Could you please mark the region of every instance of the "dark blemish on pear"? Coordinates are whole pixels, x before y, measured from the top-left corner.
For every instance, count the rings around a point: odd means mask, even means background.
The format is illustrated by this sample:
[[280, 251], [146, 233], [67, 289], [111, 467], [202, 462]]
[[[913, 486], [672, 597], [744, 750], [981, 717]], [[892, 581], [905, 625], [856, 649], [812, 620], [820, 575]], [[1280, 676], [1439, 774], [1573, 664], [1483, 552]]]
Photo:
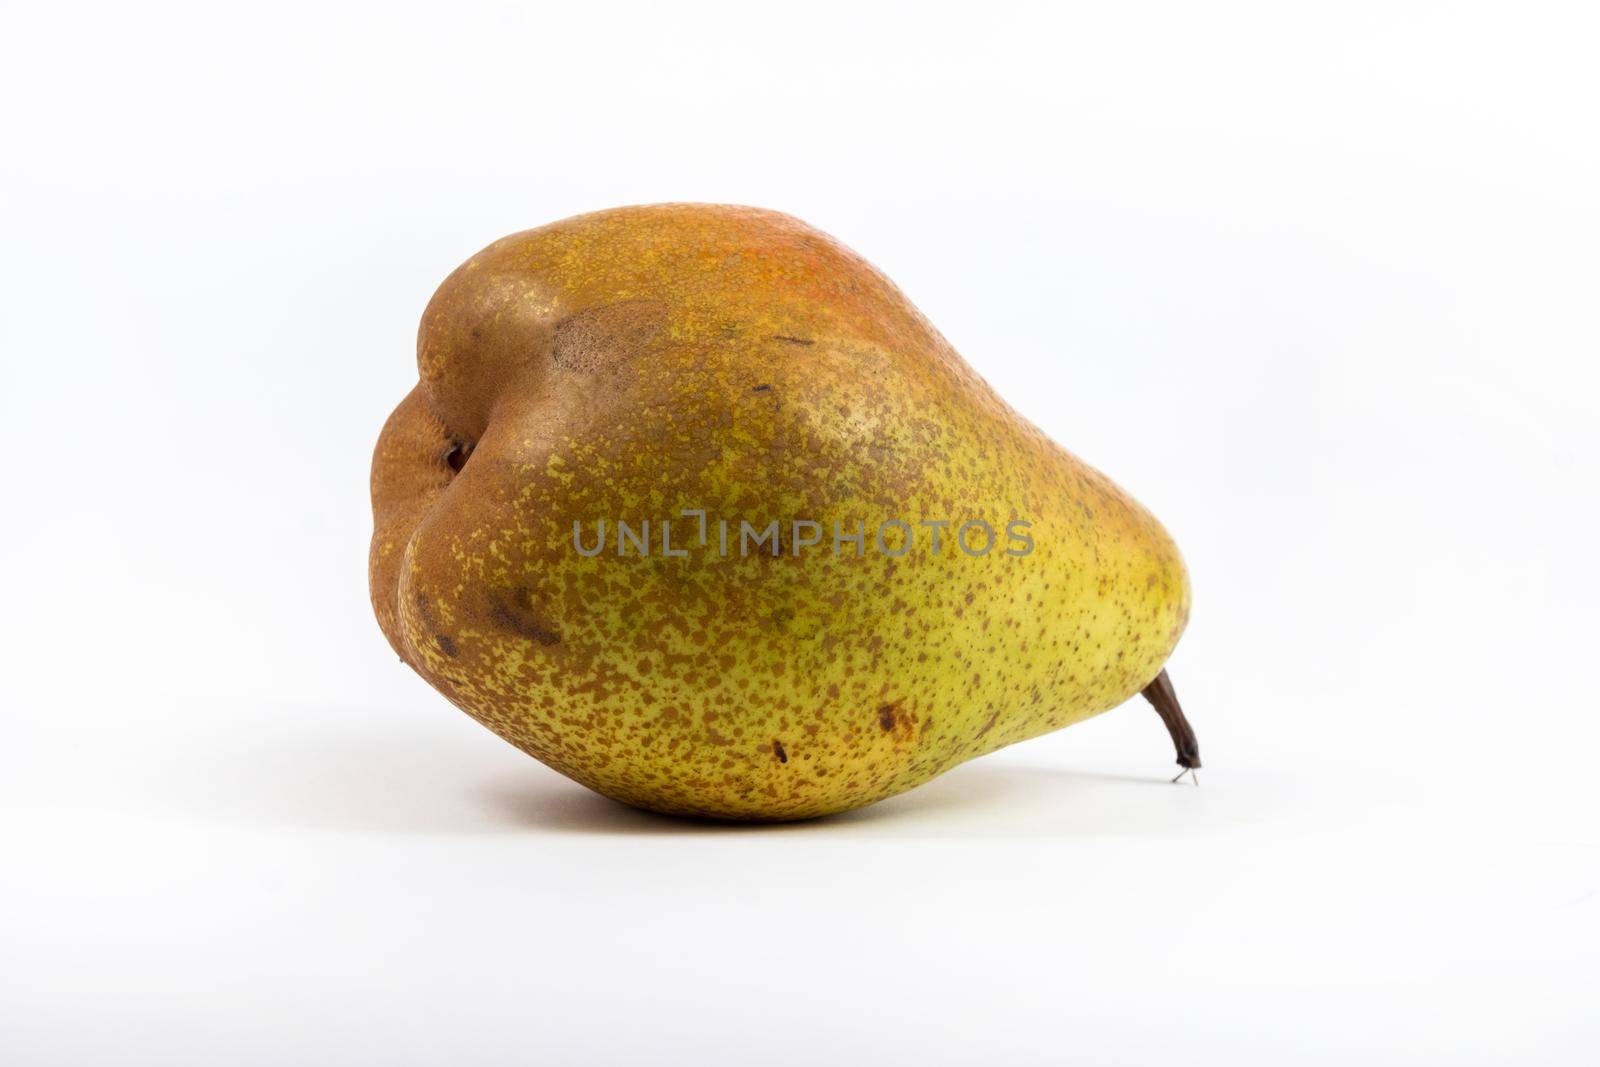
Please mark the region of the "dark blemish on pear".
[[881, 706], [878, 712], [878, 719], [880, 727], [886, 732], [894, 731], [896, 723], [896, 710], [893, 704]]
[[811, 346], [815, 344], [814, 340], [810, 339], [787, 335], [773, 335], [772, 339], [778, 341], [789, 344], [801, 346]]
[[452, 658], [456, 657], [459, 653], [458, 647], [452, 638], [447, 635], [441, 634], [435, 634], [434, 637], [438, 648], [447, 656]]
[[758, 393], [770, 391], [773, 387], [769, 384], [762, 384], [757, 386], [753, 387], [752, 392]]
[[560, 635], [534, 617], [532, 605], [518, 602], [529, 599], [526, 591], [522, 591], [514, 600], [499, 599], [492, 604], [489, 614], [494, 621], [504, 627], [547, 647], [562, 643]]
[[773, 740], [772, 745], [773, 753], [780, 763], [785, 764], [788, 762], [788, 757], [785, 749], [780, 740]]

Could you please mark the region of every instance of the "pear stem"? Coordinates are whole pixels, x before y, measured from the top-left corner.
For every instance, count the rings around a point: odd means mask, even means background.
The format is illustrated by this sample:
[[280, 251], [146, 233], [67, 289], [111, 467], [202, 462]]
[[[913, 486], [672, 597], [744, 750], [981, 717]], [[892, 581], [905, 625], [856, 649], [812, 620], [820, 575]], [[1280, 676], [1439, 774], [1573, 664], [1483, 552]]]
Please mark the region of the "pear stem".
[[1184, 715], [1173, 686], [1164, 668], [1154, 680], [1141, 693], [1155, 709], [1169, 733], [1176, 749], [1178, 765], [1189, 771], [1202, 767], [1197, 739], [1193, 729]]

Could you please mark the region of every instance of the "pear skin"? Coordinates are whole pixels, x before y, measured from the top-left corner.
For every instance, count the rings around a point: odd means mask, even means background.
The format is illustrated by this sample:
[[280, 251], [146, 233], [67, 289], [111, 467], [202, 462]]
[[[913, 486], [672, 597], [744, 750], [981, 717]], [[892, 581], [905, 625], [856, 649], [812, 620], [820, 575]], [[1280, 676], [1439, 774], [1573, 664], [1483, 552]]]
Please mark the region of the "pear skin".
[[1190, 586], [1175, 543], [1145, 508], [1011, 410], [883, 275], [835, 240], [784, 214], [742, 207], [677, 204], [604, 210], [514, 235], [488, 246], [447, 277], [425, 310], [418, 337], [419, 382], [384, 426], [373, 461], [370, 587], [378, 623], [399, 656], [452, 702], [510, 743], [587, 787], [628, 804], [661, 812], [730, 819], [789, 820], [846, 811], [908, 790], [971, 758], [1094, 716], [1151, 687], [1153, 702], [1172, 692], [1162, 670], [1189, 618]]

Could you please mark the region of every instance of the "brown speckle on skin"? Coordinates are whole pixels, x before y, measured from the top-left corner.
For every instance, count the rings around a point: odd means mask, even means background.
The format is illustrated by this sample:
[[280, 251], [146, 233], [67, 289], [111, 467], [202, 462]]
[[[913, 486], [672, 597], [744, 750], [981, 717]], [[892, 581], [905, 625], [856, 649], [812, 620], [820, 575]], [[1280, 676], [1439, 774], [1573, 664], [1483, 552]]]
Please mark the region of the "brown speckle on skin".
[[786, 764], [788, 761], [788, 756], [784, 747], [779, 739], [772, 742], [772, 749], [773, 753], [780, 763]]

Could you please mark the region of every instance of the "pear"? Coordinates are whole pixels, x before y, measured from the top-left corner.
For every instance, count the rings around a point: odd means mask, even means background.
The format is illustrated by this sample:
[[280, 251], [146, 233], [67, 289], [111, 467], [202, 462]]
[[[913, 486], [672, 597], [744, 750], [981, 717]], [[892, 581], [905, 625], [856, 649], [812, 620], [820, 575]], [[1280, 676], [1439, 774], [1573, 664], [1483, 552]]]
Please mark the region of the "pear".
[[607, 797], [658, 812], [741, 820], [789, 820], [843, 812], [904, 792], [969, 759], [1104, 712], [1143, 690], [1168, 724], [1182, 767], [1198, 767], [1198, 750], [1163, 668], [1189, 618], [1189, 581], [1173, 540], [1142, 506], [1008, 408], [883, 274], [830, 237], [787, 215], [744, 207], [673, 204], [604, 210], [513, 235], [484, 248], [445, 279], [423, 314], [418, 341], [419, 382], [386, 422], [373, 457], [370, 586], [378, 622], [399, 657], [461, 709], [524, 752]]

